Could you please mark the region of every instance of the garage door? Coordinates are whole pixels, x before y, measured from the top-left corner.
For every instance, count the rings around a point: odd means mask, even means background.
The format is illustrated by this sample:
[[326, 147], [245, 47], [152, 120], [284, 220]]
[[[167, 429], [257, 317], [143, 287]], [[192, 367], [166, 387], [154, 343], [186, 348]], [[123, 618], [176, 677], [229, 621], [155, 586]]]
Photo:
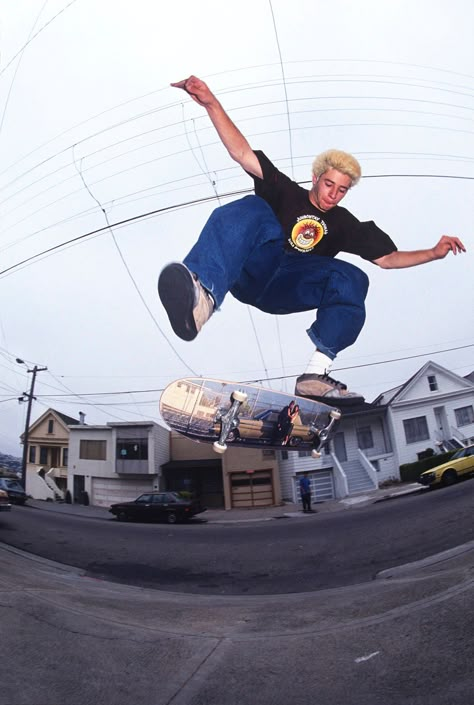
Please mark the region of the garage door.
[[[323, 470], [325, 471], [312, 472], [308, 472], [308, 477], [310, 481], [312, 500], [314, 502], [331, 500], [335, 498], [335, 496], [332, 470]], [[301, 502], [301, 497], [299, 487], [299, 480], [303, 473], [298, 473], [295, 479], [296, 486], [295, 493], [298, 502]]]
[[231, 473], [231, 499], [232, 507], [255, 507], [272, 506], [274, 503], [274, 495], [271, 469], [249, 472], [237, 472]]
[[97, 478], [92, 478], [91, 481], [92, 504], [98, 506], [109, 506], [114, 503], [133, 500], [141, 494], [145, 492], [149, 492], [153, 490], [153, 479], [124, 481], [123, 479]]

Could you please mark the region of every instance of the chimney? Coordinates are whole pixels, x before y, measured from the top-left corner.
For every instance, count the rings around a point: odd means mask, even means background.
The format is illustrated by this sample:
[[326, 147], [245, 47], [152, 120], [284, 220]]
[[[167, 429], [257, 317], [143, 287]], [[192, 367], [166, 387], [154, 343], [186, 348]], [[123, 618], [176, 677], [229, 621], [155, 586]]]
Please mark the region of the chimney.
[[83, 412], [79, 412], [79, 424], [81, 425], [85, 425], [85, 414]]

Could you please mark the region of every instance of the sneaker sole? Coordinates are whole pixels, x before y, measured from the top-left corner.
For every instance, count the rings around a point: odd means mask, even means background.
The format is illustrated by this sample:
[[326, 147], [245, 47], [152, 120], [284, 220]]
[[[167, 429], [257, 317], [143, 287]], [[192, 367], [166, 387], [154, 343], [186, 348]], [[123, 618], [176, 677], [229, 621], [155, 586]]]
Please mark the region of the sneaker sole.
[[365, 403], [365, 397], [334, 397], [311, 395], [304, 395], [295, 391], [295, 396], [302, 398], [324, 403], [325, 405], [337, 408], [341, 408], [351, 406], [353, 406]]
[[196, 338], [198, 332], [195, 323], [193, 314], [195, 294], [195, 287], [192, 275], [188, 269], [182, 263], [173, 263], [164, 268], [158, 279], [158, 294], [167, 313], [172, 329], [177, 336], [186, 341], [191, 341]]

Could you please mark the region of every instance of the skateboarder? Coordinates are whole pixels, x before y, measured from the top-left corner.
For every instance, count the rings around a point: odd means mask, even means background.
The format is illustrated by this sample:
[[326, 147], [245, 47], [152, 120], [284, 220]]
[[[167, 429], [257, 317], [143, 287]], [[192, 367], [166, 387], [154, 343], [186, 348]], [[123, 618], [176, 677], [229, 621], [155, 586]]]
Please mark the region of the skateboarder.
[[306, 190], [277, 169], [263, 152], [252, 149], [246, 139], [231, 120], [216, 97], [202, 80], [193, 76], [172, 85], [185, 91], [206, 110], [222, 142], [231, 156], [254, 180], [255, 196], [248, 196], [218, 208], [212, 213], [197, 242], [182, 263], [171, 263], [161, 271], [158, 285], [159, 293], [174, 332], [184, 340], [193, 340], [229, 291], [239, 300], [269, 313], [284, 314], [317, 309], [317, 318], [307, 332], [315, 350], [305, 371], [296, 381], [295, 394], [338, 404], [362, 402], [364, 398], [327, 374], [338, 353], [355, 342], [365, 322], [365, 299], [368, 288], [368, 276], [356, 266], [335, 258], [340, 251], [355, 254], [385, 269], [410, 267], [446, 257], [449, 252], [465, 252], [464, 246], [458, 238], [444, 235], [433, 248], [410, 251], [398, 251], [391, 238], [372, 222], [361, 222], [338, 204], [361, 177], [361, 167], [353, 155], [337, 150], [330, 150], [316, 157], [313, 163], [311, 191]]

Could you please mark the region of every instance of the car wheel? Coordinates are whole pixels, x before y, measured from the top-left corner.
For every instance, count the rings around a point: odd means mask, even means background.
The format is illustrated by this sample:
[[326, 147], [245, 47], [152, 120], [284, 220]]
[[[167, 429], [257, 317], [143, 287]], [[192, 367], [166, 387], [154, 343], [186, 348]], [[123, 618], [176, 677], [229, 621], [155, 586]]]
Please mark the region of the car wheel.
[[453, 469], [448, 469], [443, 473], [441, 481], [443, 486], [447, 486], [455, 484], [457, 480], [457, 474], [455, 470]]
[[117, 520], [123, 522], [127, 521], [128, 520], [128, 516], [125, 511], [122, 510], [117, 513]]
[[301, 444], [302, 440], [302, 439], [296, 436], [291, 436], [293, 437], [290, 437], [288, 445], [291, 447], [295, 447]]
[[177, 523], [178, 519], [177, 515], [173, 512], [172, 512], [167, 515], [167, 523], [169, 524], [173, 524]]

